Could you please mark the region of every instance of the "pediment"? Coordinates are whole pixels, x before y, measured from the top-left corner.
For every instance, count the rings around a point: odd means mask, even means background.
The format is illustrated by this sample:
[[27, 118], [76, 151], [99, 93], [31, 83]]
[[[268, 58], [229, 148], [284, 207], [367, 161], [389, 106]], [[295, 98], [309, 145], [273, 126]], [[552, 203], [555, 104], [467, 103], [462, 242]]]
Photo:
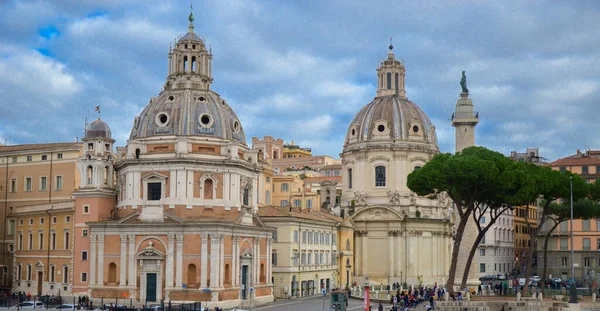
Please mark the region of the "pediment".
[[160, 259], [164, 258], [164, 254], [163, 254], [155, 248], [153, 246], [149, 246], [143, 250], [138, 253], [137, 256], [140, 259]]

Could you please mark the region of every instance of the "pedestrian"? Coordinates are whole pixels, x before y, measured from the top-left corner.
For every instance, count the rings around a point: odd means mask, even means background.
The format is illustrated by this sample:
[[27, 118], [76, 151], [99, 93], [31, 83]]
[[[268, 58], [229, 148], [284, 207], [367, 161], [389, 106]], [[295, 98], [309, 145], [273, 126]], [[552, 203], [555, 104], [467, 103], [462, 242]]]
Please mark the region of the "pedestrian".
[[384, 309], [384, 308], [381, 302], [380, 302], [378, 307], [378, 311], [383, 311]]

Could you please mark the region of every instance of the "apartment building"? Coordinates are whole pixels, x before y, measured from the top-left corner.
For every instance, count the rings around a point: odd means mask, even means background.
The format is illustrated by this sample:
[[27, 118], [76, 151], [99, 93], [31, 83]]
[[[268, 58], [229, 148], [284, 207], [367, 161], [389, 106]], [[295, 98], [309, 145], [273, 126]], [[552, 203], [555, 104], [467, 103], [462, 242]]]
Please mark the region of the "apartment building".
[[[513, 211], [508, 210], [498, 218], [492, 226], [486, 233], [484, 238], [480, 243], [479, 248], [476, 254], [479, 265], [479, 277], [491, 274], [510, 274], [515, 267], [514, 252], [514, 226]], [[489, 224], [491, 217], [489, 211], [481, 220], [481, 226], [483, 227]]]
[[291, 175], [285, 176], [277, 175], [272, 177], [272, 193], [273, 197], [272, 204], [278, 206], [284, 207], [291, 206], [303, 209], [318, 209], [321, 203], [320, 196], [316, 191], [311, 191], [310, 184], [303, 179]]

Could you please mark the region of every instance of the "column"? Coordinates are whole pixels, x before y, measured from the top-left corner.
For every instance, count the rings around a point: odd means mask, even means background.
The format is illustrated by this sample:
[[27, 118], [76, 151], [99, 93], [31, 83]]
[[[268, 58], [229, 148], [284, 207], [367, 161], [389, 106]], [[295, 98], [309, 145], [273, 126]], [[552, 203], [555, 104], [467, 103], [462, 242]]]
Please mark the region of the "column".
[[[398, 277], [400, 277], [400, 271], [402, 271], [402, 263], [403, 259], [402, 256], [403, 252], [401, 250], [401, 246], [399, 243], [399, 238], [398, 238], [401, 233], [400, 231], [396, 231], [396, 233], [394, 236], [394, 250], [396, 258], [395, 264], [396, 264], [395, 270], [397, 278]], [[401, 240], [400, 238], [400, 242], [401, 244]]]
[[219, 270], [220, 268], [219, 285], [221, 287], [223, 287], [224, 283], [224, 270], [225, 266], [224, 255], [224, 236], [222, 236], [220, 240], [220, 245], [219, 249], [220, 251]]
[[131, 234], [129, 236], [128, 234], [129, 248], [129, 258], [128, 271], [129, 275], [128, 280], [128, 286], [131, 287], [135, 287], [137, 283], [136, 276], [136, 258], [135, 239], [135, 235]]
[[260, 283], [260, 269], [261, 259], [260, 242], [260, 238], [256, 238], [255, 240], [256, 244], [256, 272], [255, 283], [258, 284]]
[[173, 276], [174, 251], [174, 242], [175, 238], [174, 234], [168, 234], [167, 237], [168, 241], [167, 245], [166, 268], [165, 275], [166, 285], [165, 285], [167, 289], [172, 288], [174, 283]]
[[219, 286], [219, 253], [220, 240], [221, 236], [217, 234], [210, 234], [211, 243], [210, 274], [210, 288], [215, 288]]
[[238, 256], [236, 251], [237, 249], [237, 245], [239, 242], [239, 238], [237, 237], [233, 237], [232, 235], [232, 253], [231, 270], [230, 268], [232, 280], [231, 281], [232, 286], [235, 286], [237, 282], [236, 280], [238, 271], [237, 270], [237, 266]]
[[120, 269], [119, 286], [121, 287], [125, 287], [126, 285], [126, 277], [127, 255], [127, 235], [123, 234], [120, 237], [121, 244], [120, 251]]
[[177, 248], [176, 252], [176, 286], [177, 288], [181, 288], [182, 284], [182, 279], [183, 252], [183, 234], [177, 234], [176, 237], [176, 244]]
[[362, 246], [361, 233], [360, 231], [356, 231], [354, 238], [355, 245], [353, 257], [355, 270], [354, 271], [356, 276], [362, 275], [362, 271], [361, 267], [362, 263], [361, 261], [362, 255]]
[[104, 260], [104, 235], [102, 234], [103, 235], [98, 235], [98, 267], [97, 284], [102, 285], [103, 285], [103, 280]]
[[388, 232], [389, 252], [389, 276], [391, 277], [395, 276], [395, 271], [394, 267], [395, 263], [394, 248], [394, 231], [390, 231]]
[[367, 243], [367, 231], [363, 231], [362, 234], [362, 264], [361, 271], [363, 276], [365, 276], [368, 274], [364, 272], [368, 269], [368, 248], [366, 247]]
[[240, 239], [238, 236], [236, 243], [236, 265], [235, 269], [236, 271], [236, 276], [235, 283], [238, 287], [240, 284], [240, 278], [241, 280], [240, 274], [241, 268], [241, 264], [240, 257], [241, 259], [240, 248]]
[[267, 240], [267, 262], [266, 266], [267, 272], [266, 278], [267, 276], [267, 284], [270, 284], [272, 279], [272, 237], [268, 237]]
[[208, 235], [206, 234], [201, 234], [201, 284], [201, 288], [207, 288], [208, 270], [207, 266], [208, 240]]
[[91, 235], [90, 238], [90, 285], [95, 285], [96, 283], [96, 262], [97, 258], [96, 253], [96, 246], [97, 236], [95, 235]]

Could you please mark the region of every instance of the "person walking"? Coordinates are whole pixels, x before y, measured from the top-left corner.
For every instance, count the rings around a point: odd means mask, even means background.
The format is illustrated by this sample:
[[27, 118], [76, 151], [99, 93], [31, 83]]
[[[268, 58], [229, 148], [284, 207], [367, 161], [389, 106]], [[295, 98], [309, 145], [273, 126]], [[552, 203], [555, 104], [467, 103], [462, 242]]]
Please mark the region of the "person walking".
[[384, 309], [384, 308], [381, 302], [380, 302], [378, 307], [378, 311], [383, 311]]

